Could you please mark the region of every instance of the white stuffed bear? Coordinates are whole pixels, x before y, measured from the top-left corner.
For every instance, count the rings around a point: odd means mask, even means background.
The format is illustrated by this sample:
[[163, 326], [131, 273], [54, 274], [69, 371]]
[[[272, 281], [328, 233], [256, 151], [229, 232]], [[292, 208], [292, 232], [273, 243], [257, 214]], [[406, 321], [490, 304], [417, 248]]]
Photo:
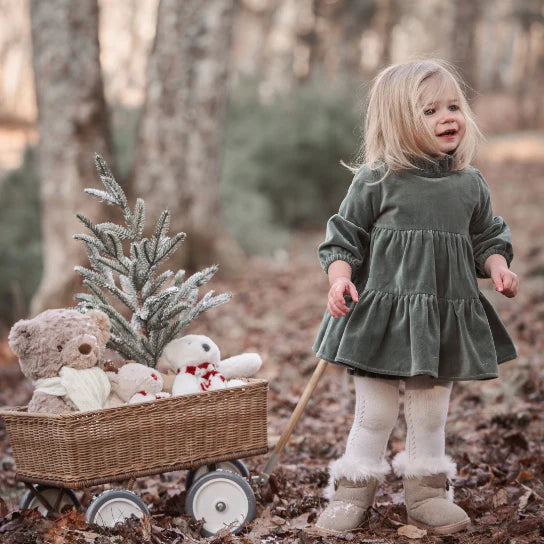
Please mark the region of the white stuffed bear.
[[260, 369], [262, 362], [260, 356], [255, 353], [244, 353], [221, 361], [219, 347], [208, 337], [202, 335], [188, 335], [171, 342], [166, 346], [156, 368], [165, 374], [175, 374], [172, 387], [172, 395], [174, 396], [210, 390], [221, 389], [245, 384], [244, 380], [232, 379], [236, 377], [248, 377], [253, 375]]
[[130, 404], [170, 397], [168, 393], [162, 392], [163, 385], [163, 381], [161, 373], [154, 369], [138, 363], [130, 362], [122, 366], [116, 372], [106, 372], [111, 383], [111, 393], [106, 403], [106, 407], [113, 407], [122, 405], [127, 403]]

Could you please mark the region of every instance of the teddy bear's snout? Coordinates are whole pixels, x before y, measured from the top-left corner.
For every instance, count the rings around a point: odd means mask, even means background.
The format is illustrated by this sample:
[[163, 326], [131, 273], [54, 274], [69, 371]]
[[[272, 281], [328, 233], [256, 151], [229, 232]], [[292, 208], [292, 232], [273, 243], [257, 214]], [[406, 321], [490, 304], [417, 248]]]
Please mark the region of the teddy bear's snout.
[[89, 368], [95, 365], [101, 356], [101, 349], [95, 336], [88, 334], [83, 334], [69, 342], [65, 345], [62, 353], [64, 364], [80, 369]]
[[91, 345], [87, 343], [82, 343], [84, 344], [80, 344], [79, 348], [78, 348], [80, 353], [84, 355], [88, 355], [92, 350], [92, 346]]
[[202, 344], [202, 348], [203, 348], [205, 352], [207, 352], [211, 349], [209, 345], [210, 344], [204, 343]]

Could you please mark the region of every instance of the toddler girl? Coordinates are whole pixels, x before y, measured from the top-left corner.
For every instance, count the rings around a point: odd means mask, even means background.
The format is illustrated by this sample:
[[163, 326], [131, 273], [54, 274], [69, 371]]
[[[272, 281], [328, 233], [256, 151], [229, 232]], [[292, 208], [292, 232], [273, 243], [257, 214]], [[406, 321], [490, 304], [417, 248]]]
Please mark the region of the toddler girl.
[[498, 364], [517, 357], [513, 343], [494, 309], [478, 288], [477, 278], [491, 278], [497, 290], [509, 298], [517, 295], [518, 277], [508, 269], [513, 256], [509, 228], [500, 216], [493, 216], [488, 185], [479, 171], [470, 166], [480, 134], [456, 76], [444, 62], [427, 60], [391, 66], [379, 74], [371, 90], [365, 124], [365, 163], [354, 169], [355, 176], [338, 213], [328, 221], [325, 241], [319, 246], [319, 259], [330, 280], [328, 306], [313, 348], [319, 357], [346, 367], [354, 375], [356, 396], [355, 416], [344, 455], [330, 464], [329, 504], [316, 523], [319, 528], [344, 532], [360, 525], [373, 503], [378, 484], [390, 470], [384, 456], [388, 439], [398, 416], [400, 379], [405, 381], [406, 449], [393, 459], [393, 469], [403, 480], [408, 522], [436, 534], [449, 534], [466, 528], [471, 522], [466, 513], [454, 503], [450, 479], [455, 475], [456, 465], [445, 452], [445, 427], [452, 381], [489, 379], [498, 377]]

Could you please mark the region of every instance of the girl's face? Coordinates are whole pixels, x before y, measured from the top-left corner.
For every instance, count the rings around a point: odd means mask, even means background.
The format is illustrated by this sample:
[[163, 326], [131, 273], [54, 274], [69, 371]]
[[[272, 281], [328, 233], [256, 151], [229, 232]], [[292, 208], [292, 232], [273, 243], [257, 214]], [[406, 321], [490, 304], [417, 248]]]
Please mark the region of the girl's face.
[[423, 112], [423, 118], [431, 133], [438, 149], [442, 153], [454, 152], [461, 142], [465, 134], [466, 124], [465, 118], [459, 107], [458, 93], [453, 83], [441, 84], [436, 77], [431, 76], [424, 84], [419, 104]]

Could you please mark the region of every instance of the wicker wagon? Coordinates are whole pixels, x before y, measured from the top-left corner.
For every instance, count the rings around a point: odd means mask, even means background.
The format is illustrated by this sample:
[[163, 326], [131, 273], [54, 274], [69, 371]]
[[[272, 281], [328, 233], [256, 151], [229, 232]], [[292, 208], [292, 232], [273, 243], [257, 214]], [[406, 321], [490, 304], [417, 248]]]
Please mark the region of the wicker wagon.
[[185, 469], [189, 469], [186, 479], [186, 511], [198, 520], [204, 518], [203, 532], [208, 536], [229, 525], [235, 533], [255, 516], [255, 496], [247, 480], [249, 473], [240, 458], [266, 453], [268, 449], [267, 438], [267, 381], [260, 379], [248, 379], [246, 385], [89, 412], [81, 412], [65, 415], [47, 415], [27, 412], [25, 407], [0, 410], [13, 449], [17, 479], [24, 482], [28, 489], [20, 504], [23, 509], [37, 507], [43, 512], [60, 511], [65, 504], [80, 505], [73, 490], [111, 482], [127, 482], [126, 488], [108, 490], [94, 498], [86, 513], [86, 522], [110, 526], [134, 514], [139, 517], [150, 513], [145, 504], [131, 489], [136, 477]]

